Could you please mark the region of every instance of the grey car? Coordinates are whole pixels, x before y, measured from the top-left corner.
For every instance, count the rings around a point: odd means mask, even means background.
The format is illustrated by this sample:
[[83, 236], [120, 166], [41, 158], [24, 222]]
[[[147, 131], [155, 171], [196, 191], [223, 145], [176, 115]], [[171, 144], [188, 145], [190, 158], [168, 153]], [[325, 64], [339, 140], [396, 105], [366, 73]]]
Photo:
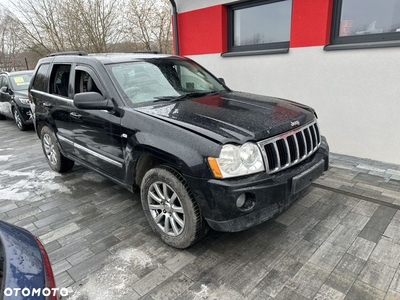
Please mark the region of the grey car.
[[18, 72], [9, 72], [11, 73], [4, 72], [0, 73], [0, 120], [3, 120], [7, 117], [14, 119], [18, 128], [22, 131], [32, 127], [32, 115], [29, 103], [28, 94], [28, 88], [30, 80], [33, 74], [33, 71], [20, 71]]

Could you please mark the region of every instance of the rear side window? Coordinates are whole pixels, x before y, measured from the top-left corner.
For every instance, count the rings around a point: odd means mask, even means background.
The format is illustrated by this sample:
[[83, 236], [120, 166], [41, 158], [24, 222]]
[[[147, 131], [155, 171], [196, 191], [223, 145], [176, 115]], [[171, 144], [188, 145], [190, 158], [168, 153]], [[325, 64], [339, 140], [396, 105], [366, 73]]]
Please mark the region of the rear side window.
[[65, 97], [68, 97], [69, 91], [69, 85], [71, 69], [71, 65], [64, 64], [62, 65], [54, 65], [51, 73], [50, 80], [50, 93]]
[[36, 74], [32, 85], [32, 89], [38, 90], [41, 91], [46, 92], [46, 81], [49, 65], [50, 64], [44, 64], [40, 66]]

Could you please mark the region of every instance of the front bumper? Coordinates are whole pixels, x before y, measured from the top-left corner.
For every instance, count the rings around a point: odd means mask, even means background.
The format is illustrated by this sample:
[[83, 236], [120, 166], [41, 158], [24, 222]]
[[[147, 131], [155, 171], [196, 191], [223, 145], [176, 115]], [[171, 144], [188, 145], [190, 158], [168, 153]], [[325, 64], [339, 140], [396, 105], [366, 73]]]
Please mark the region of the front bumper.
[[[320, 176], [324, 170], [327, 170], [329, 166], [329, 147], [324, 137], [322, 137], [321, 145], [317, 152], [307, 159], [299, 164], [275, 174], [269, 175], [266, 173], [262, 173], [238, 179], [219, 180], [215, 179], [203, 179], [187, 177], [186, 178], [190, 187], [203, 215], [210, 226], [213, 230], [232, 232], [240, 231], [249, 228], [265, 221], [282, 212], [299, 199], [304, 194], [311, 182]], [[243, 209], [236, 206], [236, 201], [241, 194], [246, 194], [246, 204]]]

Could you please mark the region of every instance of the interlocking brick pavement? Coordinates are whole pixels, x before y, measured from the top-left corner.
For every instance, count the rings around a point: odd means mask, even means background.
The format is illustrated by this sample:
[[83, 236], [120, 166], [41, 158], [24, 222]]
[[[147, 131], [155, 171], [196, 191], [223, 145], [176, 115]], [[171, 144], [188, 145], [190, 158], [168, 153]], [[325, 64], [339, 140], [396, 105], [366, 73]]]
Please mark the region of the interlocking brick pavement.
[[78, 165], [63, 176], [50, 171], [43, 156], [40, 143], [33, 131], [19, 132], [11, 120], [0, 121], [0, 219], [22, 226], [40, 237], [44, 243], [52, 262], [58, 287], [68, 287], [70, 294], [67, 299], [304, 299], [400, 299], [400, 166], [350, 156], [331, 154], [331, 169], [314, 183], [307, 195], [283, 214], [261, 225], [239, 233], [212, 232], [201, 242], [186, 250], [178, 250], [165, 245], [151, 230], [142, 211], [139, 196], [131, 193], [99, 175]]

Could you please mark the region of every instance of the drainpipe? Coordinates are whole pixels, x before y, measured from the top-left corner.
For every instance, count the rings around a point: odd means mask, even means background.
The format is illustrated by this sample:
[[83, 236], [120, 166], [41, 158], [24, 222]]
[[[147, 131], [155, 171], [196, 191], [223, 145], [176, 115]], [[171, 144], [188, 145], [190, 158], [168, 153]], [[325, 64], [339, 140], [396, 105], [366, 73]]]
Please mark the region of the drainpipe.
[[174, 34], [174, 39], [175, 53], [176, 55], [180, 55], [179, 43], [178, 28], [178, 15], [177, 8], [176, 4], [174, 0], [170, 0], [171, 6], [172, 4], [173, 16], [173, 20], [174, 26], [173, 30]]

